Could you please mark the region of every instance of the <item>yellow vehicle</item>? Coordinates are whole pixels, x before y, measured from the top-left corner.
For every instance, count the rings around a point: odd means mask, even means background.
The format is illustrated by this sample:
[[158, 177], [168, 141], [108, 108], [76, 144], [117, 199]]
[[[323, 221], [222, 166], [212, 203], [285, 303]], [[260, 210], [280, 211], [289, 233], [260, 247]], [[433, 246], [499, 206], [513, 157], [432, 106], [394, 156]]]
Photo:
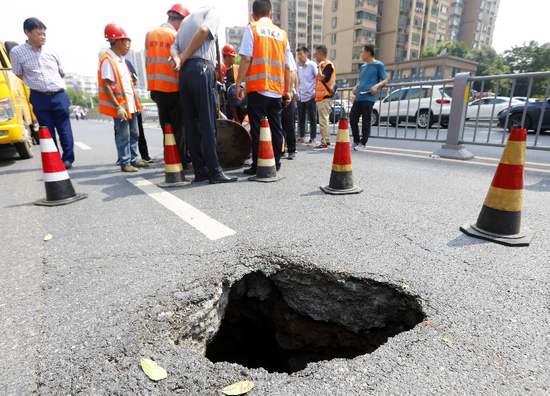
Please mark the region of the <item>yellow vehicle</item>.
[[0, 147], [4, 147], [14, 145], [21, 158], [25, 159], [33, 157], [33, 135], [37, 135], [38, 129], [38, 124], [32, 111], [32, 107], [29, 101], [29, 90], [22, 80], [13, 73], [11, 64], [8, 57], [8, 52], [4, 43], [0, 42]]

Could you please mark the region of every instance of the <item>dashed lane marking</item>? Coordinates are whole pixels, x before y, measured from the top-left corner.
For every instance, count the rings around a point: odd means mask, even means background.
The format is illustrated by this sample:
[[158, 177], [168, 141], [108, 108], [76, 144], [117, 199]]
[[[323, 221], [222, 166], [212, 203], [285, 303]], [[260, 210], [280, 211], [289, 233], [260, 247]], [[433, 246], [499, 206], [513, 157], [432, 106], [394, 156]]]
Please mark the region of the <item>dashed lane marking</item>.
[[81, 149], [84, 150], [91, 150], [91, 147], [90, 147], [82, 142], [75, 142], [73, 143]]
[[158, 187], [149, 181], [139, 177], [127, 179], [127, 180], [155, 200], [170, 210], [186, 222], [202, 233], [208, 238], [212, 240], [216, 240], [228, 236], [236, 234], [236, 232], [208, 216], [199, 210], [181, 200], [173, 195]]

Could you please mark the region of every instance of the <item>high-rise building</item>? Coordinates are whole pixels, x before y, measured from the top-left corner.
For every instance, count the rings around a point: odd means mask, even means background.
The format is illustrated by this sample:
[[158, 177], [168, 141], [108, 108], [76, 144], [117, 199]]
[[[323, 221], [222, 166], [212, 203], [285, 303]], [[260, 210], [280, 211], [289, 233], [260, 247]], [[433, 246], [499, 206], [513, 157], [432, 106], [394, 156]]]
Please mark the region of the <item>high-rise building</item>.
[[491, 45], [496, 17], [500, 0], [328, 0], [325, 6], [323, 42], [329, 50], [328, 57], [335, 63], [339, 85], [344, 87], [353, 85], [358, 77], [358, 72], [362, 64], [361, 55], [362, 47], [368, 42], [373, 42], [376, 49], [376, 58], [387, 64], [395, 64], [401, 62], [418, 60], [422, 52], [429, 46], [436, 46], [446, 41], [464, 41], [471, 50], [483, 44]]
[[[273, 23], [287, 32], [291, 52], [295, 54], [296, 49], [303, 46], [307, 47], [311, 55], [317, 46], [322, 45], [323, 35], [323, 0], [301, 0], [297, 1], [281, 0], [272, 0], [273, 10]], [[249, 16], [249, 21], [252, 21], [252, 8], [253, 0], [248, 0]]]

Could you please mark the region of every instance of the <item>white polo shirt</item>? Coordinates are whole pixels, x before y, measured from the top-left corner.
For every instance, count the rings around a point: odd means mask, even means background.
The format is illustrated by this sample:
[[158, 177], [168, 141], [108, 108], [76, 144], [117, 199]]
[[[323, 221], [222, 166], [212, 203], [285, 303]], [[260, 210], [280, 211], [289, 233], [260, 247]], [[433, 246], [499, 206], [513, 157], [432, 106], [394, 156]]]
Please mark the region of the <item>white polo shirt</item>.
[[[124, 57], [120, 57], [115, 54], [111, 49], [107, 49], [107, 52], [113, 57], [122, 81], [121, 81], [128, 103], [130, 113], [135, 113], [136, 109], [130, 73], [126, 64]], [[101, 75], [103, 79], [107, 79], [111, 81], [111, 88], [115, 88], [116, 84], [114, 82], [116, 78], [110, 62], [106, 60], [101, 66]]]

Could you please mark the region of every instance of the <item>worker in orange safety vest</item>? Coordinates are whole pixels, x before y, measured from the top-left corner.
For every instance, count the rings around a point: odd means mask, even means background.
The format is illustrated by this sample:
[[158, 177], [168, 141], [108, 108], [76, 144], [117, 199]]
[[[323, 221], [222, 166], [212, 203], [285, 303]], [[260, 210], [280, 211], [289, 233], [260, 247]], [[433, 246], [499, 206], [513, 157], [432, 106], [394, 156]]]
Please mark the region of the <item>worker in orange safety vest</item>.
[[238, 77], [238, 67], [235, 63], [237, 54], [234, 46], [230, 44], [226, 44], [222, 49], [223, 61], [227, 71], [224, 81], [226, 89], [226, 107], [225, 111], [228, 119], [233, 119], [239, 123], [243, 120], [244, 114], [241, 108], [237, 108], [233, 103], [229, 103], [227, 99], [227, 92], [232, 84], [234, 84]]
[[168, 20], [159, 27], [150, 31], [146, 35], [145, 45], [146, 53], [148, 89], [151, 93], [151, 99], [157, 103], [159, 119], [163, 134], [167, 123], [171, 124], [181, 162], [185, 169], [187, 165], [187, 151], [185, 141], [185, 133], [179, 96], [179, 73], [173, 71], [170, 59], [170, 48], [173, 44], [181, 23], [190, 13], [186, 6], [178, 3], [173, 5], [171, 9], [167, 11]]
[[129, 52], [131, 41], [122, 27], [117, 24], [107, 24], [104, 33], [111, 47], [101, 55], [98, 68], [99, 100], [99, 110], [101, 114], [113, 117], [116, 131], [116, 144], [118, 153], [119, 163], [123, 172], [136, 172], [138, 167], [148, 167], [149, 164], [138, 158], [138, 144], [139, 134], [136, 114], [141, 108], [132, 85], [130, 72], [123, 56]]

